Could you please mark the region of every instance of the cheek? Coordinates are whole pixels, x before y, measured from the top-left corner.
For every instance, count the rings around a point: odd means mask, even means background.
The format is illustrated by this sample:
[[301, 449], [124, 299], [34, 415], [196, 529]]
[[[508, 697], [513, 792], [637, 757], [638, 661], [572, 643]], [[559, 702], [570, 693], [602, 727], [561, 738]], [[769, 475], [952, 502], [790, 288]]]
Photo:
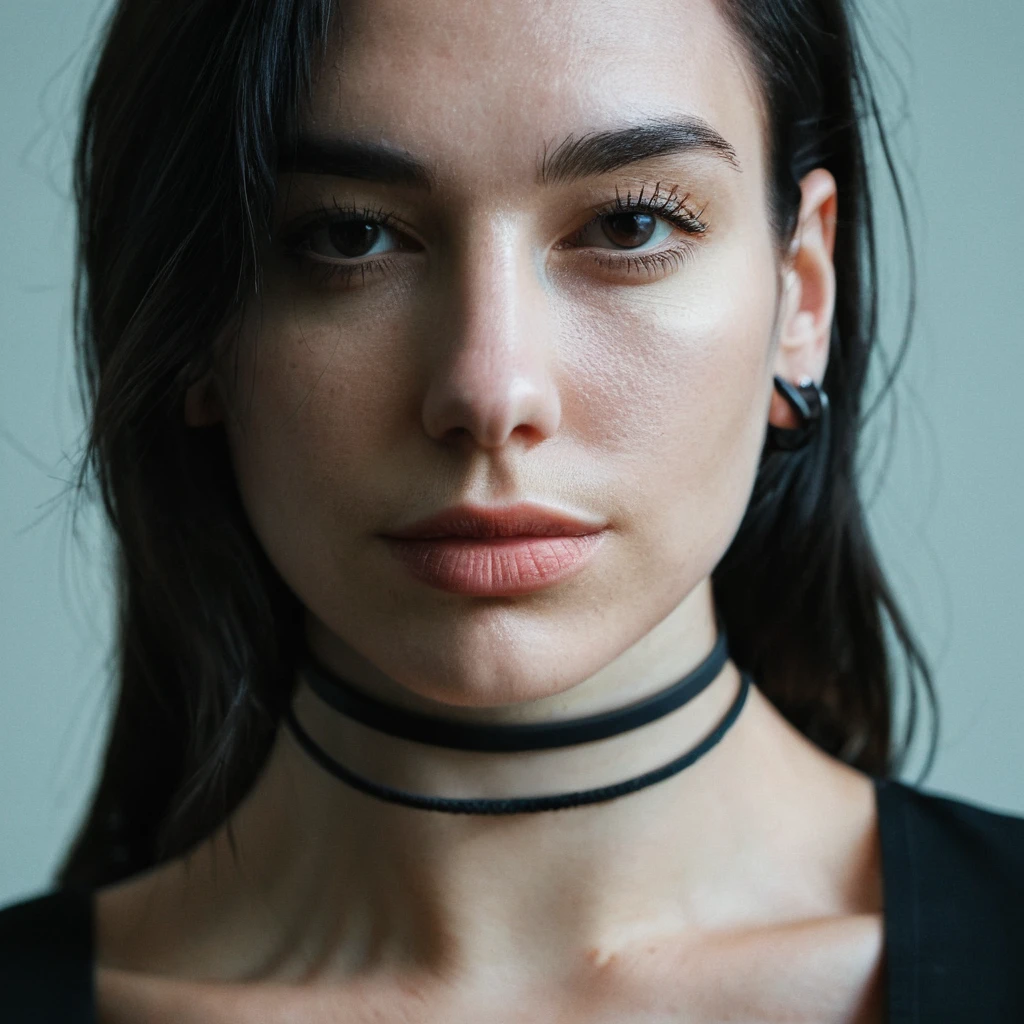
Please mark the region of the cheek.
[[246, 318], [230, 368], [228, 436], [241, 494], [254, 527], [280, 568], [294, 560], [302, 547], [302, 560], [316, 564], [346, 525], [362, 530], [367, 511], [360, 495], [408, 430], [413, 368], [397, 355], [402, 339], [381, 322], [339, 325], [339, 317], [298, 312], [290, 302], [275, 302], [272, 295], [259, 312], [253, 311]]
[[[663, 284], [616, 290], [598, 299], [590, 298], [566, 320], [563, 331], [577, 335], [563, 344], [574, 356], [569, 372], [578, 384], [565, 389], [566, 420], [575, 424], [587, 448], [597, 448], [615, 465], [622, 496], [633, 496], [628, 515], [640, 528], [674, 538], [672, 545], [683, 560], [701, 546], [711, 561], [708, 572], [727, 545], [743, 513], [758, 462], [767, 413], [769, 363], [776, 298], [774, 262], [768, 244], [751, 244], [749, 239], [699, 259]], [[658, 546], [649, 536], [650, 550]]]

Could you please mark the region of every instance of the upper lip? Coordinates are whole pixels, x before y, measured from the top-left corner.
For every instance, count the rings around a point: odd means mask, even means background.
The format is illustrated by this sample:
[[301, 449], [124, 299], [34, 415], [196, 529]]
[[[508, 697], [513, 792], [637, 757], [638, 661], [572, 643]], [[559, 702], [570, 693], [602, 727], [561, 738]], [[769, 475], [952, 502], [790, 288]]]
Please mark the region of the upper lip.
[[604, 526], [578, 519], [566, 513], [530, 503], [520, 503], [511, 506], [493, 507], [465, 505], [453, 507], [399, 529], [387, 532], [387, 536], [400, 539], [424, 539], [454, 537], [479, 538], [497, 538], [521, 536], [578, 536], [600, 532]]

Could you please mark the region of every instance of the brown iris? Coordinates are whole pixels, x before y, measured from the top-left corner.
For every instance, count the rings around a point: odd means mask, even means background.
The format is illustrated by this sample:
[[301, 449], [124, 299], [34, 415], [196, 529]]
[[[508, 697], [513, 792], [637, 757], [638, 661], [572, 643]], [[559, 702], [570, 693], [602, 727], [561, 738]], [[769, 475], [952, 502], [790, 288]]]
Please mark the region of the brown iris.
[[627, 248], [635, 248], [647, 242], [653, 234], [656, 226], [656, 217], [647, 213], [629, 213], [625, 212], [608, 215], [604, 219], [602, 227], [605, 236], [617, 245]]
[[366, 255], [378, 241], [381, 233], [381, 226], [368, 221], [353, 219], [334, 223], [327, 229], [330, 242], [340, 255], [349, 258], [356, 258]]

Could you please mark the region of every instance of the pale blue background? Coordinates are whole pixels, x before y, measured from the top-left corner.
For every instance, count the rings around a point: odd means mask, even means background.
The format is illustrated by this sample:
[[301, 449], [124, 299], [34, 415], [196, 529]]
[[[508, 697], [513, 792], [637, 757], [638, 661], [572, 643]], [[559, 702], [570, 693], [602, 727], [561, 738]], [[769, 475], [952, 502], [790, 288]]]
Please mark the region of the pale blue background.
[[[882, 81], [888, 119], [897, 125], [900, 152], [913, 173], [911, 201], [921, 261], [920, 310], [911, 357], [897, 391], [898, 419], [878, 418], [875, 439], [895, 438], [892, 463], [871, 515], [897, 590], [934, 661], [946, 720], [938, 760], [927, 787], [1024, 814], [1024, 621], [1024, 414], [1020, 395], [1024, 381], [1024, 83], [1019, 56], [1024, 48], [1023, 0], [871, 0], [871, 28], [906, 86], [905, 109], [889, 81]], [[78, 84], [95, 21], [96, 0], [3, 0], [0, 9], [0, 469], [0, 904], [45, 887], [84, 804], [101, 750], [107, 709], [106, 659], [112, 627], [102, 539], [94, 514], [83, 517], [74, 541], [65, 494], [81, 436], [70, 343], [70, 265], [73, 230], [66, 182]], [[897, 294], [906, 280], [895, 260], [890, 217], [884, 248]], [[867, 467], [872, 487], [883, 462], [880, 454]]]

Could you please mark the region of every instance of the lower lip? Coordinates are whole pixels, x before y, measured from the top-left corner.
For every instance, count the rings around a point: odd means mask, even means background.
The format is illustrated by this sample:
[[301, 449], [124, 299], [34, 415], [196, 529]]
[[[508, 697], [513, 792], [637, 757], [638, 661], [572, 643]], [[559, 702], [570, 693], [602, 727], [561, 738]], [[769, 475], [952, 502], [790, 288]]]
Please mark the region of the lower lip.
[[603, 531], [579, 536], [526, 536], [490, 539], [460, 538], [405, 539], [385, 538], [393, 555], [420, 581], [439, 590], [469, 596], [511, 596], [532, 593], [568, 579], [583, 569], [603, 540]]

